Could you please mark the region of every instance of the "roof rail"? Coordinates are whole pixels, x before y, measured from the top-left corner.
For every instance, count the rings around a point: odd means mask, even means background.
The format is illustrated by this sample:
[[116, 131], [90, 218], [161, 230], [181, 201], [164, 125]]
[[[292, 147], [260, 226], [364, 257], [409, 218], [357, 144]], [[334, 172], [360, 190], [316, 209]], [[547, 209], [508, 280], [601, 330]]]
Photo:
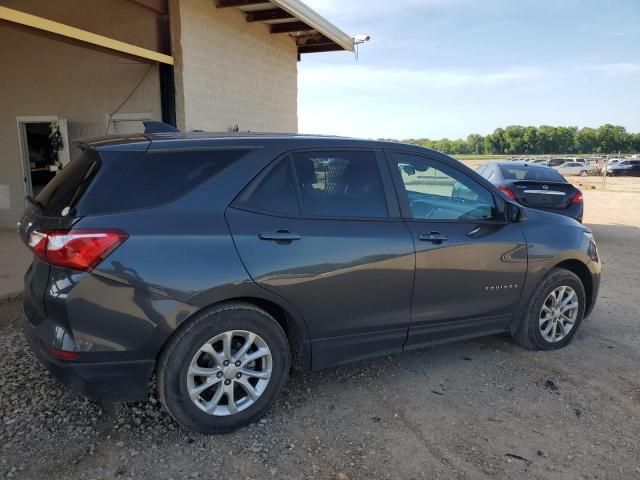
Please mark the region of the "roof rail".
[[144, 134], [167, 133], [171, 133], [180, 132], [180, 130], [170, 125], [163, 122], [157, 121], [143, 121], [145, 128]]

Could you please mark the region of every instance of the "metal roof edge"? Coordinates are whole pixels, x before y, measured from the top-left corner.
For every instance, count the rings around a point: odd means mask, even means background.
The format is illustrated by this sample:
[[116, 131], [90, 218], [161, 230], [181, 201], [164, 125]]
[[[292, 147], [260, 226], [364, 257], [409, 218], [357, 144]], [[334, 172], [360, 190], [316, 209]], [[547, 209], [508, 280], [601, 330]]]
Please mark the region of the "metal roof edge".
[[296, 0], [269, 0], [275, 5], [281, 8], [332, 40], [343, 48], [348, 51], [354, 51], [354, 39], [312, 9], [300, 1]]

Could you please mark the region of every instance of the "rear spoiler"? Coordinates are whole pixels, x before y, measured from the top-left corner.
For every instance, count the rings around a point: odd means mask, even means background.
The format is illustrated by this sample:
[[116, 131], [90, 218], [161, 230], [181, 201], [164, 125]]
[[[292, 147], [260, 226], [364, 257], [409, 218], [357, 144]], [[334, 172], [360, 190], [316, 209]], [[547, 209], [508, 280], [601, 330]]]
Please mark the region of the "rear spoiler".
[[157, 121], [143, 121], [145, 128], [144, 134], [170, 133], [180, 132], [180, 130], [170, 125], [163, 122]]

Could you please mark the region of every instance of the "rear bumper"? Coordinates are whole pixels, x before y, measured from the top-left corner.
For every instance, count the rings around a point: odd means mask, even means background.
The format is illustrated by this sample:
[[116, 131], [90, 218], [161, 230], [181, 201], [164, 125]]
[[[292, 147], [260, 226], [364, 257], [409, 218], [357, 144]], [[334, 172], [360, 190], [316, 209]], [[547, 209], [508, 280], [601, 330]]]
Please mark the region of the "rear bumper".
[[[107, 401], [142, 401], [147, 399], [148, 393], [148, 384], [154, 368], [154, 361], [148, 360], [101, 362], [84, 362], [79, 358], [75, 360], [63, 360], [53, 357], [46, 349], [42, 340], [38, 336], [28, 317], [23, 324], [23, 328], [27, 342], [34, 353], [55, 378], [72, 390], [80, 394], [96, 400]], [[25, 309], [25, 313], [28, 314], [29, 309]]]

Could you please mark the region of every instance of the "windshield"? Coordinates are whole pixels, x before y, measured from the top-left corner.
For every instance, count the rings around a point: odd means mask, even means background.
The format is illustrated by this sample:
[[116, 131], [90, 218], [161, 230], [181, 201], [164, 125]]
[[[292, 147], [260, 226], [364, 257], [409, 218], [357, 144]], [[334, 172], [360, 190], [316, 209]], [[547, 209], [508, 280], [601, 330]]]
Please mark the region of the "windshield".
[[531, 167], [523, 166], [510, 166], [500, 166], [500, 169], [504, 178], [508, 180], [526, 180], [537, 181], [560, 182], [565, 182], [565, 179], [556, 171], [550, 168]]

